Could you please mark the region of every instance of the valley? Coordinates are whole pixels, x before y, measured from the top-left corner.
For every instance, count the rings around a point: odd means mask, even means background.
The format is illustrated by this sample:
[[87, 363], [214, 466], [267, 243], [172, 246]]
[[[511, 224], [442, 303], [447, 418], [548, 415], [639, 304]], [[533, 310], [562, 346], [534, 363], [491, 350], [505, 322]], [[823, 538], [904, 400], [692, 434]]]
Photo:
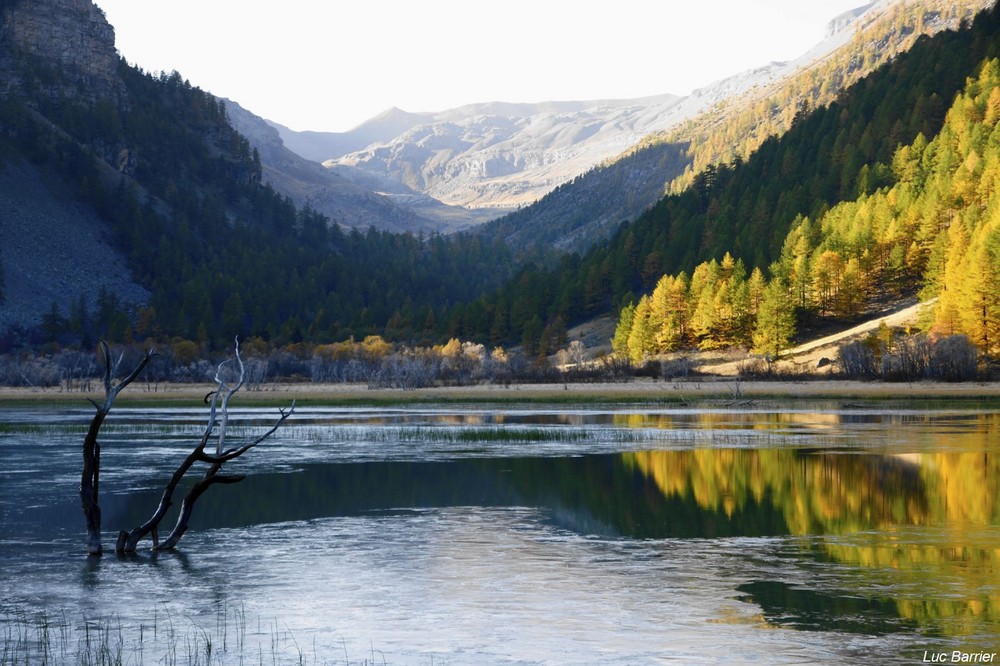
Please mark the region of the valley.
[[[27, 26], [40, 19], [19, 1], [5, 5], [4, 67], [13, 72], [3, 106], [9, 195], [4, 234], [41, 225], [40, 238], [57, 233], [82, 255], [79, 261], [45, 250], [57, 245], [13, 243], [0, 253], [5, 352], [33, 339], [73, 349], [104, 337], [121, 344], [189, 342], [210, 353], [239, 333], [272, 355], [285, 348], [304, 360], [322, 346], [382, 338], [399, 354], [442, 349], [450, 341], [517, 353], [519, 363], [549, 364], [571, 344], [574, 327], [643, 306], [662, 279], [711, 279], [706, 295], [687, 292], [686, 318], [706, 307], [733, 314], [725, 334], [707, 319], [631, 348], [632, 364], [684, 347], [763, 351], [753, 332], [763, 287], [789, 294], [769, 354], [781, 353], [794, 330], [819, 316], [849, 323], [872, 302], [941, 289], [932, 223], [897, 222], [871, 259], [856, 241], [839, 240], [825, 215], [900, 194], [897, 150], [937, 136], [951, 100], [989, 57], [989, 10], [970, 20], [983, 3], [940, 7], [932, 0], [875, 3], [836, 18], [822, 41], [797, 60], [758, 67], [682, 96], [531, 104], [481, 103], [434, 113], [390, 110], [347, 133], [294, 132], [190, 85], [180, 73], [151, 75], [112, 59], [114, 34], [83, 0], [52, 0], [65, 11], [90, 18], [85, 52], [50, 53]], [[77, 207], [93, 225], [79, 237], [40, 221], [49, 216], [70, 224]], [[970, 331], [987, 360], [995, 337], [966, 317], [957, 333]], [[23, 202], [48, 192], [70, 205], [39, 213]], [[613, 341], [591, 336], [580, 342], [594, 359]], [[896, 202], [893, 219], [911, 221], [915, 211]], [[720, 153], [718, 146], [738, 134], [747, 138]], [[47, 277], [61, 263], [69, 268], [56, 282]], [[733, 303], [750, 288], [752, 308]], [[840, 271], [828, 280], [820, 258]], [[975, 158], [988, 158], [980, 141]]]
[[[1000, 651], [1000, 441], [1000, 5], [988, 0], [880, 0], [831, 17], [825, 37], [798, 59], [740, 67], [688, 95], [533, 103], [481, 102], [428, 113], [392, 108], [346, 132], [296, 132], [169, 69], [146, 71], [119, 53], [117, 28], [92, 0], [0, 0], [0, 523], [0, 664], [661, 664], [912, 664], [931, 654], [983, 657]], [[488, 6], [488, 25], [469, 23], [481, 6], [391, 2], [375, 20], [358, 21], [351, 3], [229, 8], [180, 0], [150, 13], [178, 55], [187, 42], [217, 45], [231, 80], [243, 74], [278, 96], [272, 73], [332, 91], [347, 105], [350, 75], [381, 58], [391, 66], [370, 93], [439, 76], [451, 88], [472, 85], [456, 66], [468, 58], [491, 83], [529, 69], [481, 66], [492, 23], [516, 16], [502, 55], [539, 54], [588, 7], [557, 14], [547, 33], [532, 32], [545, 7]], [[651, 79], [728, 49], [711, 29], [730, 17], [697, 8], [702, 24], [679, 21], [685, 3], [671, 3], [653, 26], [657, 48], [696, 30], [702, 42], [686, 61], [629, 60]], [[610, 63], [608, 24], [626, 13], [608, 5], [586, 54]], [[281, 69], [281, 57], [317, 33], [322, 56]], [[750, 36], [779, 19], [770, 3], [752, 4]], [[411, 53], [393, 51], [408, 32], [420, 39]], [[540, 72], [566, 74], [559, 52]], [[235, 35], [249, 51], [220, 47]]]

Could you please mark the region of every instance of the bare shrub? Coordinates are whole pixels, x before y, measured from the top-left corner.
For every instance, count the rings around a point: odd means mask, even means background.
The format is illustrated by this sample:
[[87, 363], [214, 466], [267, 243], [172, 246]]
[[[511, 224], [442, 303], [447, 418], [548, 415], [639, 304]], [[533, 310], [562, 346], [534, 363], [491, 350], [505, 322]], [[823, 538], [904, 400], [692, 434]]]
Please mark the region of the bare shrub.
[[953, 335], [937, 341], [931, 349], [928, 377], [945, 381], [970, 381], [977, 377], [978, 350], [966, 335]]
[[878, 376], [880, 368], [873, 350], [870, 346], [861, 341], [857, 341], [841, 346], [839, 350], [840, 367], [843, 373], [850, 377], [859, 377], [872, 378]]
[[368, 388], [387, 388], [410, 389], [429, 387], [434, 385], [440, 373], [440, 363], [435, 359], [428, 356], [415, 356], [395, 354], [383, 359], [368, 380]]
[[661, 376], [665, 379], [671, 379], [684, 378], [688, 377], [694, 368], [694, 364], [691, 358], [686, 356], [681, 356], [661, 361]]
[[843, 373], [852, 377], [879, 378], [890, 381], [915, 381], [925, 379], [945, 381], [967, 381], [975, 379], [978, 373], [978, 352], [974, 344], [965, 335], [955, 335], [936, 340], [922, 334], [893, 340], [891, 347], [873, 337], [842, 346], [840, 350], [840, 362]]
[[647, 360], [640, 365], [634, 368], [634, 375], [638, 377], [647, 377], [649, 378], [658, 379], [663, 376], [663, 363], [659, 360]]
[[883, 377], [890, 380], [901, 381], [913, 381], [927, 377], [932, 349], [931, 341], [926, 336], [918, 335], [902, 338], [894, 344], [892, 352], [883, 355], [881, 370]]
[[604, 381], [626, 381], [634, 374], [634, 366], [629, 358], [616, 354], [612, 354], [599, 359], [595, 364], [599, 370]]
[[34, 388], [53, 387], [58, 386], [62, 377], [62, 372], [58, 364], [50, 357], [40, 357], [24, 354], [25, 355], [10, 356], [5, 359], [0, 371], [4, 384], [9, 386]]
[[745, 378], [753, 378], [757, 379], [772, 378], [776, 375], [774, 364], [767, 357], [756, 355], [751, 355], [738, 362], [737, 367], [737, 372], [740, 377]]

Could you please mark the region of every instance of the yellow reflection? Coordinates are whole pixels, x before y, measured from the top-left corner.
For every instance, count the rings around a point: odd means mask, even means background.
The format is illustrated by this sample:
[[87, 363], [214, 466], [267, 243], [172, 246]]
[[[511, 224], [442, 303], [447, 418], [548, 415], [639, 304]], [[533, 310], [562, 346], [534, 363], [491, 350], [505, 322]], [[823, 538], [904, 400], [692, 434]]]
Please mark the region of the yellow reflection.
[[902, 617], [921, 622], [935, 621], [948, 635], [967, 635], [984, 622], [1000, 623], [1000, 457], [991, 447], [990, 427], [963, 438], [963, 451], [946, 451], [951, 435], [939, 435], [938, 452], [899, 456], [815, 454], [783, 449], [663, 451], [624, 454], [625, 465], [651, 479], [666, 498], [690, 498], [703, 509], [732, 515], [753, 503], [770, 505], [779, 511], [792, 535], [829, 535], [841, 537], [823, 540], [823, 550], [835, 561], [860, 567], [872, 573], [874, 583], [898, 591], [897, 606]]

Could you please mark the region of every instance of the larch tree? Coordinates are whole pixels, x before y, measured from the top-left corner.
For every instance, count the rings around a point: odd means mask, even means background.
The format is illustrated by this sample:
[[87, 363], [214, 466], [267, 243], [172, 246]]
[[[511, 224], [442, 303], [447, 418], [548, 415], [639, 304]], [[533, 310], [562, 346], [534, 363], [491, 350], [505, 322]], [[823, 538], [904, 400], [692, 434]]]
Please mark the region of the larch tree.
[[639, 363], [653, 353], [654, 349], [655, 333], [651, 316], [651, 307], [649, 297], [644, 295], [636, 306], [630, 331], [628, 338], [627, 345], [629, 356], [633, 362]]
[[635, 305], [630, 303], [622, 308], [612, 340], [612, 349], [615, 353], [625, 357], [629, 356], [628, 349], [628, 340], [634, 319], [635, 311]]
[[795, 329], [794, 307], [793, 302], [789, 297], [787, 287], [780, 279], [772, 279], [765, 288], [757, 313], [756, 324], [752, 337], [754, 351], [773, 359], [778, 357], [783, 350], [787, 348]]

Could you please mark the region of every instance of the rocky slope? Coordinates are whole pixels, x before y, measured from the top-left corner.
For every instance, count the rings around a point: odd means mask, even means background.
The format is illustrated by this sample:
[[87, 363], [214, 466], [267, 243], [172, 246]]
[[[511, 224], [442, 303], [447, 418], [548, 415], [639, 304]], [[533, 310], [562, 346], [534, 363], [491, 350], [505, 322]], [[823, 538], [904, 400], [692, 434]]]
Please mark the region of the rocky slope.
[[[287, 147], [312, 160], [322, 159], [328, 168], [348, 167], [398, 183], [448, 204], [505, 211], [533, 203], [558, 186], [569, 181], [597, 165], [630, 149], [647, 135], [664, 131], [720, 102], [791, 75], [795, 70], [844, 44], [850, 26], [871, 4], [836, 18], [830, 25], [826, 39], [797, 61], [762, 65], [706, 86], [685, 97], [666, 95], [642, 99], [554, 102], [531, 104], [486, 103], [469, 105], [438, 113], [409, 114], [394, 108], [349, 133], [299, 133], [280, 127], [280, 134]], [[373, 141], [361, 149], [350, 149], [367, 138]]]
[[[64, 314], [82, 295], [92, 309], [102, 288], [115, 295], [121, 302], [136, 307], [146, 302], [150, 294], [133, 280], [123, 257], [109, 243], [109, 227], [90, 207], [78, 203], [69, 188], [43, 170], [20, 159], [0, 154], [0, 257], [3, 272], [4, 300], [0, 307], [0, 331], [25, 329], [38, 323], [54, 303]], [[84, 94], [101, 95], [116, 90], [120, 84], [116, 74], [119, 61], [114, 44], [114, 31], [98, 8], [87, 0], [9, 0], [0, 6], [0, 97], [21, 95], [23, 81], [19, 64], [26, 59], [58, 69], [63, 78], [45, 88], [32, 90], [35, 96], [55, 97]]]
[[234, 128], [246, 137], [259, 152], [263, 179], [278, 191], [287, 196], [298, 206], [311, 208], [344, 226], [354, 228], [376, 227], [387, 231], [416, 233], [422, 231], [447, 233], [463, 229], [493, 217], [486, 211], [477, 212], [454, 206], [447, 206], [425, 194], [419, 193], [399, 183], [347, 169], [328, 169], [288, 149], [282, 141], [280, 130], [232, 101], [226, 100], [227, 115]]
[[36, 325], [54, 304], [65, 315], [82, 295], [92, 313], [96, 309], [96, 297], [102, 289], [114, 294], [121, 302], [135, 308], [147, 302], [151, 294], [133, 280], [124, 257], [110, 244], [107, 224], [90, 208], [75, 201], [71, 192], [60, 182], [50, 179], [32, 165], [19, 161], [0, 164], [0, 238], [4, 239], [0, 253], [4, 274], [4, 301], [0, 306], [0, 333], [8, 329], [23, 330]]

